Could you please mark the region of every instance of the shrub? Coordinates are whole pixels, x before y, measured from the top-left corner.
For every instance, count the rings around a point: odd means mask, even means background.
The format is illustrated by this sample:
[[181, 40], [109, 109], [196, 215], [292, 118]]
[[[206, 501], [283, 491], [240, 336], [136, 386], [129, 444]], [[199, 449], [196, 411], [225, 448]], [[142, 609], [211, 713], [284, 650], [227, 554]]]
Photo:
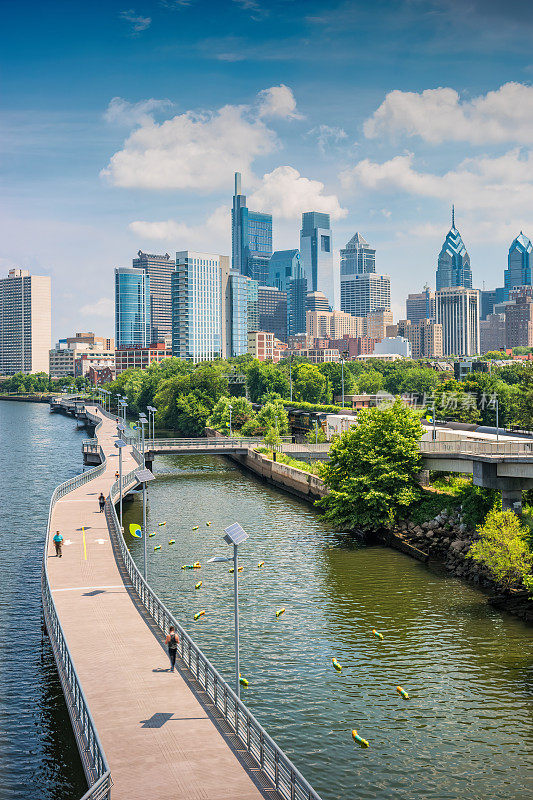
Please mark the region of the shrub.
[[532, 587], [532, 573], [533, 555], [527, 543], [526, 536], [526, 530], [516, 515], [511, 511], [503, 511], [495, 507], [488, 514], [483, 524], [478, 527], [479, 540], [472, 545], [467, 556], [487, 568], [496, 583], [507, 589], [522, 585]]

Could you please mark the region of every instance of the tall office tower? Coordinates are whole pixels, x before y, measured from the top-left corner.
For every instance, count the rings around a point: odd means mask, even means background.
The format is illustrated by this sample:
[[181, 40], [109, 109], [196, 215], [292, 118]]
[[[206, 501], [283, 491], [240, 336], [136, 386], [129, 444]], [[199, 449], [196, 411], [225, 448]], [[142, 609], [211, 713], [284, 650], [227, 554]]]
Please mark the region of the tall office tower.
[[274, 287], [264, 286], [258, 286], [258, 331], [274, 333], [275, 337], [283, 342], [287, 343], [287, 293]]
[[509, 294], [507, 291], [507, 295], [504, 287], [500, 287], [493, 290], [480, 290], [480, 319], [486, 319], [488, 316], [493, 314], [495, 305], [499, 304], [509, 299]]
[[376, 272], [376, 250], [372, 248], [360, 233], [356, 232], [343, 249], [340, 250], [340, 275], [350, 275], [372, 273]]
[[18, 372], [26, 373], [49, 372], [49, 352], [51, 345], [51, 280], [49, 276], [31, 276], [29, 271], [16, 268], [9, 270], [7, 278], [0, 279], [0, 375], [12, 375]]
[[227, 335], [226, 310], [227, 286], [230, 274], [229, 258], [225, 256], [191, 251], [181, 251], [176, 253], [176, 270], [171, 279], [172, 303], [172, 354], [178, 358], [195, 362], [207, 361], [227, 356]]
[[306, 311], [320, 311], [331, 312], [331, 307], [325, 295], [319, 291], [307, 291], [306, 298]]
[[150, 280], [146, 271], [142, 269], [120, 267], [115, 269], [115, 340], [117, 348], [138, 346], [147, 347], [151, 342], [150, 293]]
[[438, 265], [436, 273], [436, 289], [440, 290], [449, 287], [472, 287], [472, 276], [469, 256], [460, 234], [455, 225], [454, 207], [452, 205], [452, 226], [446, 237], [438, 258]]
[[356, 316], [365, 316], [369, 313], [379, 310], [390, 310], [391, 305], [390, 284], [390, 276], [372, 273], [345, 276], [341, 275], [341, 310]]
[[151, 336], [151, 342], [163, 341], [163, 336], [171, 334], [172, 326], [171, 301], [171, 276], [176, 268], [175, 260], [167, 253], [163, 254], [148, 254], [139, 250], [136, 258], [132, 259], [132, 267], [138, 269], [142, 269], [149, 275], [150, 297], [150, 310], [152, 331]]
[[506, 314], [495, 314], [489, 313], [485, 319], [480, 319], [480, 354], [483, 355], [490, 351], [497, 351], [505, 348], [506, 344]]
[[480, 346], [479, 331], [479, 294], [478, 290], [462, 287], [448, 287], [436, 291], [436, 322], [442, 325], [443, 345], [443, 355], [470, 356], [479, 353]]
[[296, 249], [291, 250], [274, 251], [269, 263], [269, 275], [268, 284], [273, 286], [287, 293], [287, 335], [293, 335], [305, 332], [306, 324], [305, 316], [306, 310], [307, 280], [304, 275], [300, 260], [300, 252]]
[[258, 329], [259, 323], [257, 309], [257, 293], [258, 289], [257, 282], [235, 270], [230, 270], [227, 284], [225, 310], [226, 340], [226, 349], [227, 357], [232, 357], [244, 355], [248, 352], [248, 335], [249, 331]]
[[515, 288], [532, 285], [532, 272], [533, 258], [532, 256], [533, 246], [530, 240], [521, 231], [511, 244], [508, 254], [508, 266], [504, 273], [504, 285], [505, 295], [503, 299], [508, 300], [510, 291]]
[[507, 348], [520, 347], [533, 347], [533, 292], [531, 287], [524, 287], [523, 289], [513, 292], [514, 298], [514, 302], [509, 304], [506, 309], [505, 318], [505, 326], [506, 330], [505, 343]]
[[409, 294], [406, 301], [406, 318], [412, 322], [417, 323], [423, 319], [435, 319], [435, 292], [431, 290], [428, 286], [425, 286], [423, 292]]
[[308, 291], [322, 291], [329, 301], [330, 306], [335, 307], [335, 280], [333, 262], [333, 245], [329, 214], [314, 212], [307, 212], [302, 214], [302, 227], [300, 233], [300, 257], [302, 266], [307, 282]]
[[272, 253], [272, 215], [263, 213], [249, 211], [246, 204], [246, 196], [241, 193], [241, 173], [235, 173], [235, 193], [233, 198], [232, 219], [232, 268], [265, 285], [268, 281], [268, 270], [269, 260]]

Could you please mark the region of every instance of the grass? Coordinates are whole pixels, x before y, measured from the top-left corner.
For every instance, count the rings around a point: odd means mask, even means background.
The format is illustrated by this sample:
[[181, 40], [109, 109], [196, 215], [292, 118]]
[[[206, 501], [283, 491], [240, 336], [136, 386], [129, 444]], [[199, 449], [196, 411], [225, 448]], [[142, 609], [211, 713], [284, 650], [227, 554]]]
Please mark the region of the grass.
[[408, 519], [416, 524], [431, 520], [446, 508], [451, 513], [460, 509], [462, 518], [468, 530], [473, 530], [482, 523], [489, 511], [497, 500], [498, 494], [495, 490], [485, 489], [473, 485], [471, 477], [462, 475], [437, 473], [433, 474], [430, 487], [423, 488], [421, 500], [409, 512]]
[[[276, 455], [276, 459], [277, 463], [281, 463], [320, 477], [321, 475], [321, 463], [310, 463], [301, 461], [291, 458], [285, 454], [277, 452]], [[273, 460], [273, 451], [265, 447], [254, 448], [256, 451], [266, 456], [268, 459]]]

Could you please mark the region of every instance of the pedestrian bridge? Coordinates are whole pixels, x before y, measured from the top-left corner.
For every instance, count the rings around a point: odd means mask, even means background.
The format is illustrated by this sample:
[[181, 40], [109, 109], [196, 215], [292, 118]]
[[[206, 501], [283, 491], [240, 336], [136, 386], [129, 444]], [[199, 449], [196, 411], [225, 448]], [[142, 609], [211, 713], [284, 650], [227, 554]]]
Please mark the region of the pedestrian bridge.
[[[142, 460], [134, 445], [123, 448], [122, 486], [114, 478], [117, 465], [116, 418], [89, 404], [83, 408], [90, 423], [96, 427], [97, 439], [89, 444], [98, 449], [99, 465], [59, 485], [52, 495], [42, 570], [42, 594], [44, 618], [89, 788], [82, 800], [217, 800], [320, 800], [319, 796], [229, 686], [139, 573], [124, 540], [115, 508], [118, 498], [139, 484], [135, 474]], [[170, 673], [162, 640], [171, 624], [177, 629], [180, 640], [176, 673]], [[63, 558], [55, 558], [52, 536], [59, 529], [64, 537]], [[101, 491], [107, 498], [105, 513], [99, 513], [97, 498]]]

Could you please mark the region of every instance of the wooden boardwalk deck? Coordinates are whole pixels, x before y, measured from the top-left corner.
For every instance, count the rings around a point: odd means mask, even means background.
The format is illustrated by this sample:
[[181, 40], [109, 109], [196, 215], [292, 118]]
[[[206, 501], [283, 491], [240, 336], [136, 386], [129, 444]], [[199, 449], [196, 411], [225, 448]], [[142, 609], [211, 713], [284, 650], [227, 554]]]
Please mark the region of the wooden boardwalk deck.
[[[170, 674], [168, 658], [160, 637], [156, 637], [115, 559], [105, 513], [99, 513], [97, 497], [101, 491], [108, 496], [118, 464], [114, 443], [116, 424], [104, 417], [97, 435], [107, 457], [106, 469], [103, 474], [59, 500], [53, 511], [51, 533], [60, 530], [65, 540], [62, 559], [56, 558], [53, 544], [49, 541], [48, 558], [49, 580], [60, 621], [109, 764], [114, 785], [112, 791], [113, 800], [224, 800], [256, 800], [279, 795], [261, 790], [257, 770], [251, 770], [231, 747], [229, 738], [214, 722], [192, 690], [181, 670]], [[123, 469], [125, 474], [137, 466], [128, 448], [124, 448]]]

